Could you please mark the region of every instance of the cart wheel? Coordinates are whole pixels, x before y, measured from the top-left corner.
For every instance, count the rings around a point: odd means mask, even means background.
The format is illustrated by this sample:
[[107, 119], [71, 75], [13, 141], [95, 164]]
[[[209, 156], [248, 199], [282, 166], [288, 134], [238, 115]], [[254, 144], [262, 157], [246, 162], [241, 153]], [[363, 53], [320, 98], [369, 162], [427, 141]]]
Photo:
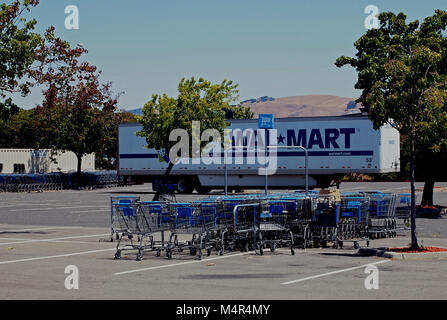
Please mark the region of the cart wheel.
[[207, 249], [207, 256], [210, 256], [211, 254], [211, 249]]
[[275, 243], [272, 243], [270, 246], [270, 250], [273, 254], [275, 251], [276, 247]]
[[358, 242], [354, 242], [353, 245], [354, 245], [354, 249], [359, 249], [359, 247], [360, 247]]
[[115, 254], [115, 255], [114, 259], [117, 260], [119, 260], [121, 257], [121, 250], [117, 250]]

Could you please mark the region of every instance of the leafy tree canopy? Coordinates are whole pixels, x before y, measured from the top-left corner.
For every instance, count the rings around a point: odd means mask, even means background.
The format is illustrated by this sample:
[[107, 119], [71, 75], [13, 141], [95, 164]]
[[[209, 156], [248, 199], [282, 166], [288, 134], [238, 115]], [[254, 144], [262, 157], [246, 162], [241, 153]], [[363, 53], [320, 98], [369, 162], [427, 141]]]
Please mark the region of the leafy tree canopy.
[[447, 11], [436, 10], [434, 15], [426, 18], [421, 24], [417, 21], [406, 23], [406, 14], [400, 13], [384, 12], [379, 15], [380, 27], [368, 31], [359, 39], [354, 44], [357, 50], [356, 58], [342, 56], [336, 60], [336, 66], [350, 65], [358, 71], [358, 80], [354, 88], [363, 90], [358, 101], [369, 109], [370, 117], [377, 128], [388, 122], [392, 122], [401, 133], [420, 141], [425, 144], [429, 143], [436, 148], [446, 142], [447, 116], [446, 104], [447, 98], [447, 40], [445, 32], [447, 24]]
[[178, 142], [169, 140], [170, 133], [175, 129], [183, 129], [187, 131], [190, 137], [192, 136], [192, 121], [200, 121], [200, 128], [202, 132], [207, 129], [216, 129], [223, 135], [223, 130], [228, 124], [225, 119], [226, 110], [234, 110], [238, 114], [245, 113], [240, 109], [236, 109], [229, 104], [238, 98], [238, 94], [237, 85], [230, 81], [225, 80], [220, 83], [213, 84], [209, 81], [202, 78], [196, 80], [193, 76], [191, 79], [182, 79], [178, 86], [178, 94], [177, 98], [170, 97], [165, 94], [161, 95], [155, 94], [150, 101], [145, 104], [142, 111], [142, 116], [136, 116], [137, 120], [142, 124], [142, 130], [137, 133], [138, 135], [146, 138], [147, 148], [153, 148], [161, 152], [165, 156], [167, 156], [171, 147]]

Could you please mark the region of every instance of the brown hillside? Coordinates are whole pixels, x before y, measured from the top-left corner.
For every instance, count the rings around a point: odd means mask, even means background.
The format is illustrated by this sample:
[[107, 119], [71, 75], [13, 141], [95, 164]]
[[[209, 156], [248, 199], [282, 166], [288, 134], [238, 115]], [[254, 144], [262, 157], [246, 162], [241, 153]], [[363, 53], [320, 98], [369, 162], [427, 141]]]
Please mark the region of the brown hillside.
[[350, 98], [326, 95], [307, 95], [303, 96], [296, 96], [277, 98], [273, 101], [258, 102], [252, 103], [244, 103], [244, 105], [250, 107], [256, 119], [260, 113], [273, 113], [276, 118], [285, 117], [301, 117], [324, 116], [337, 116], [349, 114], [354, 112], [358, 112], [359, 104], [353, 109], [347, 109], [347, 104], [356, 99], [354, 98]]

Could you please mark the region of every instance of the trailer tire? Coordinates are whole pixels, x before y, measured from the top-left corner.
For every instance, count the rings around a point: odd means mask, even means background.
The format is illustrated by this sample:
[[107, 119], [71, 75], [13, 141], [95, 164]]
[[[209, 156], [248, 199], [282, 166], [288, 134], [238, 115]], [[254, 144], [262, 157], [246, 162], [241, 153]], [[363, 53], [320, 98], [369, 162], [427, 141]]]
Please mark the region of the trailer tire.
[[177, 183], [177, 191], [182, 194], [185, 194], [192, 193], [194, 189], [194, 187], [191, 180], [185, 179], [179, 179]]

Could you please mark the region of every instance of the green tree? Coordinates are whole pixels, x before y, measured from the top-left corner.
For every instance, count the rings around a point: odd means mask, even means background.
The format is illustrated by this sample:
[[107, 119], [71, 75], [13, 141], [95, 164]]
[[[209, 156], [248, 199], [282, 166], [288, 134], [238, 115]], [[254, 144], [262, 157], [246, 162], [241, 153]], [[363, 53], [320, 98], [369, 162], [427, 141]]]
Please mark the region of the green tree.
[[[156, 94], [152, 96], [152, 99], [145, 104], [142, 111], [142, 116], [136, 116], [137, 120], [142, 124], [142, 130], [138, 132], [138, 136], [145, 137], [148, 148], [156, 149], [164, 159], [169, 163], [165, 173], [165, 178], [169, 175], [175, 163], [175, 159], [169, 159], [168, 155], [170, 150], [177, 142], [169, 139], [171, 132], [176, 129], [183, 129], [187, 131], [190, 137], [192, 137], [192, 121], [199, 121], [201, 130], [212, 129], [217, 129], [223, 136], [223, 130], [228, 124], [225, 120], [225, 110], [231, 109], [230, 103], [236, 99], [238, 94], [237, 85], [230, 81], [225, 80], [220, 83], [213, 84], [209, 81], [202, 78], [196, 80], [193, 76], [190, 80], [182, 78], [178, 86], [178, 94], [177, 98], [170, 97], [165, 94], [161, 95]], [[189, 153], [193, 157], [198, 156], [192, 153], [192, 143], [189, 143], [190, 148]], [[159, 189], [154, 196], [154, 200], [158, 200], [160, 193]]]
[[34, 77], [35, 69], [43, 66], [48, 62], [41, 53], [46, 51], [47, 43], [54, 38], [54, 26], [49, 27], [43, 35], [33, 32], [37, 23], [34, 18], [28, 20], [23, 16], [39, 4], [39, 0], [15, 0], [9, 3], [0, 3], [0, 95], [2, 99], [0, 102], [0, 119], [5, 120], [18, 112], [19, 108], [8, 95], [19, 93], [23, 96], [26, 96], [32, 87], [40, 82]]
[[231, 106], [228, 108], [224, 108], [226, 115], [225, 114], [226, 119], [252, 119], [254, 115], [254, 114], [249, 107], [244, 106], [240, 105], [235, 105], [237, 106]]
[[2, 122], [3, 128], [0, 129], [3, 133], [0, 137], [0, 148], [30, 148], [34, 149], [39, 148], [39, 130], [38, 125], [34, 116], [34, 110], [26, 110], [19, 108], [18, 112], [10, 117], [8, 120]]
[[423, 22], [415, 21], [407, 23], [405, 14], [401, 13], [397, 15], [389, 11], [379, 14], [380, 28], [369, 30], [359, 39], [354, 44], [357, 50], [356, 58], [343, 56], [338, 58], [335, 64], [339, 67], [350, 64], [358, 73], [358, 80], [354, 88], [362, 90], [362, 94], [357, 101], [363, 104], [369, 111], [369, 115], [376, 129], [387, 123], [395, 127], [403, 135], [408, 137], [410, 145], [411, 203], [411, 248], [419, 248], [416, 235], [415, 208], [415, 145], [423, 144], [437, 150], [446, 142], [447, 116], [446, 108], [447, 92], [447, 40], [445, 34], [447, 23], [447, 12], [436, 9], [434, 16], [426, 17]]

